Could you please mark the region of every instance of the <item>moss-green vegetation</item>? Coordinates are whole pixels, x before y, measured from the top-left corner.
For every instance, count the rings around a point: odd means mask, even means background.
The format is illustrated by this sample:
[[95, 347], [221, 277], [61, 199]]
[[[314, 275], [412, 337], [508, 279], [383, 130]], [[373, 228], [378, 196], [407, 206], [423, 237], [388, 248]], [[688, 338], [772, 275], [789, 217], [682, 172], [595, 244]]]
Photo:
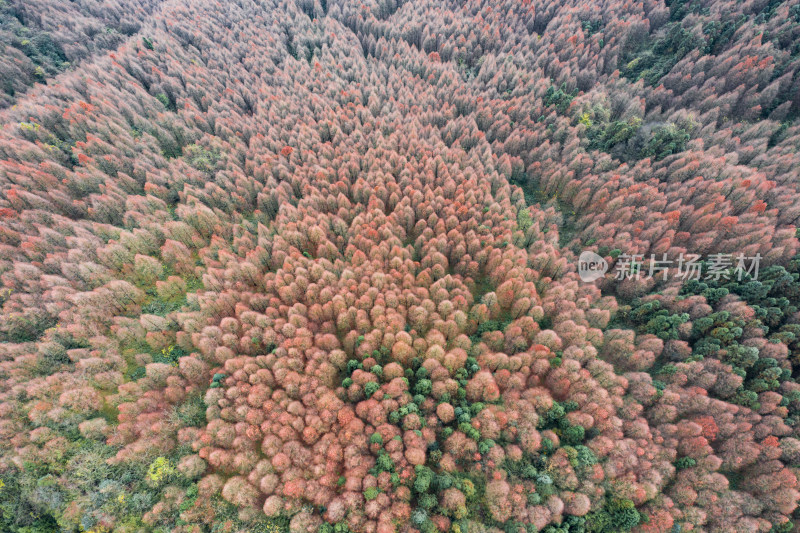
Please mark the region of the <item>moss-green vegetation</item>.
[[554, 107], [559, 113], [564, 114], [566, 113], [572, 101], [578, 93], [577, 89], [571, 90], [571, 91], [567, 89], [566, 84], [563, 84], [559, 87], [552, 85], [546, 90], [543, 100], [545, 105]]

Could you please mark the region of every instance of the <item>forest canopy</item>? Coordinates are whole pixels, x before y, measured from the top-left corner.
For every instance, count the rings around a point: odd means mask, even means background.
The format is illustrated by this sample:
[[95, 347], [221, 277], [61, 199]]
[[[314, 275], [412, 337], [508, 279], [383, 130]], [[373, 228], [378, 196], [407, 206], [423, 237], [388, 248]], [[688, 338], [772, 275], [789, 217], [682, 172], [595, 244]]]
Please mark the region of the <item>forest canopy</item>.
[[[0, 4], [0, 531], [12, 533], [262, 533], [561, 533], [800, 532], [800, 121], [800, 5], [797, 0], [490, 1], [314, 0], [156, 1], [10, 0]], [[670, 262], [658, 275], [616, 276], [635, 257]], [[587, 251], [608, 269], [594, 281], [582, 278], [578, 259]], [[699, 257], [697, 277], [678, 276], [677, 259]], [[746, 273], [736, 265], [737, 256], [751, 261]]]

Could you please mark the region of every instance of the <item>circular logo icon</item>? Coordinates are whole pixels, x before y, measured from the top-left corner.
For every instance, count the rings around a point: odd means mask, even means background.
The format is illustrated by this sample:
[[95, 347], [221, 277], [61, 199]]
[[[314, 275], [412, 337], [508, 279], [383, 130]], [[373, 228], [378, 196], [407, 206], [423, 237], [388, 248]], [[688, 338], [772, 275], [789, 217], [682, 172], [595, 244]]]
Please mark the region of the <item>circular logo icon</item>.
[[592, 282], [603, 277], [608, 269], [608, 264], [604, 258], [594, 252], [586, 250], [581, 253], [578, 260], [578, 273], [581, 280], [585, 282]]

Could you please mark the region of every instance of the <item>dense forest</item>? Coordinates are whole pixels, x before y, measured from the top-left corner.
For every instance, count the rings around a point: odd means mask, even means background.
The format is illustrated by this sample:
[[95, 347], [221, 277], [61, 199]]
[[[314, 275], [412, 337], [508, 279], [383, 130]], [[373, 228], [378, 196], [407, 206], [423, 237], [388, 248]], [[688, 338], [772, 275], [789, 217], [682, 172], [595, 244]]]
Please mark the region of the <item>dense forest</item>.
[[[0, 0], [0, 532], [17, 533], [435, 533], [800, 532], [800, 0], [495, 0], [225, 0]], [[594, 282], [581, 279], [578, 257], [587, 250], [602, 258], [609, 269]], [[696, 257], [697, 276], [681, 275], [682, 259]], [[643, 264], [641, 275], [623, 275], [637, 257]], [[647, 272], [654, 257], [667, 266]]]

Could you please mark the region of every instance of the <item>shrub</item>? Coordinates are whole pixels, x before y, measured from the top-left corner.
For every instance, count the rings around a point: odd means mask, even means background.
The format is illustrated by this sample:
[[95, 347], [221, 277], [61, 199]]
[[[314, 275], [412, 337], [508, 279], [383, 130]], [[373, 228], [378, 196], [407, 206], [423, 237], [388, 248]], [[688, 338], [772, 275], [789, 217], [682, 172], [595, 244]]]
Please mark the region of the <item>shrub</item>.
[[366, 501], [370, 501], [375, 499], [376, 498], [377, 498], [381, 491], [376, 487], [369, 487], [363, 493], [366, 500]]
[[170, 462], [166, 457], [157, 457], [149, 467], [148, 466], [147, 476], [150, 481], [157, 483], [164, 481], [174, 475], [176, 471], [175, 467]]
[[668, 124], [654, 129], [652, 136], [648, 139], [642, 152], [642, 157], [650, 157], [659, 160], [671, 155], [685, 150], [686, 145], [690, 138], [690, 130], [684, 127], [680, 127], [675, 124]]
[[380, 387], [380, 385], [376, 382], [369, 382], [364, 385], [364, 388], [365, 394], [368, 398], [372, 396], [377, 392]]

